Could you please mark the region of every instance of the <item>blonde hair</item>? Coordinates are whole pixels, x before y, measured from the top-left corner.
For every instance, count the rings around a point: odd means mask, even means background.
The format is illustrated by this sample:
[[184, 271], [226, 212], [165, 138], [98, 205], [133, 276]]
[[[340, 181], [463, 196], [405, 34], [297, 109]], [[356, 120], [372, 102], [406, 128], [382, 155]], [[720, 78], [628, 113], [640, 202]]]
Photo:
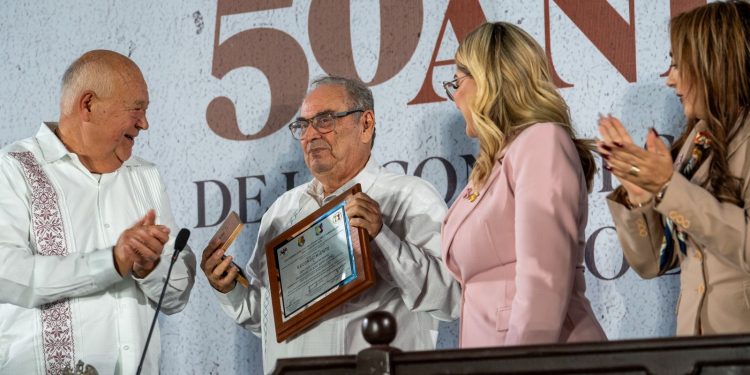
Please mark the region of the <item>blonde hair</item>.
[[478, 189], [485, 183], [493, 167], [497, 153], [526, 128], [538, 122], [552, 122], [563, 128], [575, 143], [586, 178], [587, 188], [591, 189], [591, 182], [596, 169], [591, 150], [593, 144], [589, 141], [577, 140], [570, 119], [568, 106], [557, 91], [551, 77], [545, 53], [535, 40], [519, 27], [505, 22], [484, 23], [469, 34], [461, 43], [455, 57], [457, 68], [473, 78], [477, 88], [475, 97], [470, 108], [480, 148], [470, 179], [471, 185]]
[[[741, 205], [741, 181], [729, 173], [727, 147], [736, 133], [735, 125], [744, 126], [750, 104], [750, 3], [739, 1], [711, 3], [681, 14], [673, 18], [670, 23], [670, 38], [673, 56], [680, 78], [690, 83], [690, 90], [696, 90], [696, 96], [706, 110], [705, 122], [712, 142], [711, 149], [712, 156], [709, 169], [709, 178], [704, 183], [720, 201]], [[672, 149], [673, 157], [677, 154], [698, 120], [690, 118], [685, 130], [674, 144]]]

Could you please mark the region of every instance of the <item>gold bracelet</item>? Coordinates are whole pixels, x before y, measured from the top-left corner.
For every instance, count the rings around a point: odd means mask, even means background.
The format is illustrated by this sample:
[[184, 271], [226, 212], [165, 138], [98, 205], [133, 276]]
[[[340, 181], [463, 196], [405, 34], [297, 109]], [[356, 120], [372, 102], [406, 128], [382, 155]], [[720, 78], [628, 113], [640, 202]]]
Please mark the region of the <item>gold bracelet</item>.
[[629, 208], [641, 208], [649, 203], [654, 200], [654, 196], [653, 195], [646, 200], [642, 202], [636, 203], [634, 203], [630, 200], [628, 195], [626, 193], [625, 199], [627, 204]]

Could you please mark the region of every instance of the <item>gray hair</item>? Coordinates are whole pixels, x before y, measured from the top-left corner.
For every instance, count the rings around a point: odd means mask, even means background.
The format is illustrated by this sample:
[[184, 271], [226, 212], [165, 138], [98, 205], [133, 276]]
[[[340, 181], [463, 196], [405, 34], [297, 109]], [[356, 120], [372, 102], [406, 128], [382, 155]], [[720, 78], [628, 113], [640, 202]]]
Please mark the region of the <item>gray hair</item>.
[[93, 91], [98, 97], [110, 97], [113, 93], [116, 85], [115, 78], [119, 75], [115, 74], [117, 70], [116, 61], [113, 61], [113, 55], [122, 56], [114, 52], [99, 50], [95, 50], [86, 53], [74, 61], [65, 71], [62, 78], [60, 108], [62, 115], [68, 115], [72, 113], [79, 97], [83, 92], [88, 90]]
[[374, 110], [374, 101], [372, 91], [363, 83], [359, 80], [335, 76], [322, 76], [314, 79], [310, 85], [310, 91], [314, 90], [321, 86], [332, 85], [343, 87], [346, 91], [350, 101], [349, 105], [357, 109], [370, 110]]
[[[329, 85], [333, 85], [343, 87], [347, 93], [349, 101], [348, 105], [352, 108], [374, 111], [374, 100], [372, 92], [364, 83], [359, 80], [336, 76], [321, 76], [316, 78], [311, 82], [309, 92], [322, 86]], [[370, 146], [371, 150], [374, 145], [376, 134], [376, 129], [373, 129], [373, 134]]]

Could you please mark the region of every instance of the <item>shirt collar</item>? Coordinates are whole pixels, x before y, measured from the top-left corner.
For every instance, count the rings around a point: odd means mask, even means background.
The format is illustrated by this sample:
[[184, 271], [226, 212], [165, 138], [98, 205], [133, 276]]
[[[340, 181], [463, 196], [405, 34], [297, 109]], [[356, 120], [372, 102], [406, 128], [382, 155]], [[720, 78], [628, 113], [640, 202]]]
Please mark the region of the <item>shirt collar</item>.
[[347, 182], [333, 193], [328, 196], [324, 197], [324, 192], [322, 184], [317, 179], [313, 179], [307, 186], [306, 192], [318, 202], [321, 206], [331, 200], [358, 183], [361, 184], [362, 192], [368, 192], [370, 188], [374, 183], [377, 177], [377, 173], [380, 167], [380, 166], [373, 156], [371, 156], [365, 166], [357, 175]]
[[[36, 135], [36, 138], [45, 162], [50, 163], [54, 162], [66, 156], [76, 155], [69, 151], [54, 132], [59, 126], [59, 122], [43, 122]], [[131, 157], [123, 163], [123, 166], [129, 167], [136, 166], [140, 166], [144, 164], [140, 158], [131, 155]]]
[[56, 122], [43, 122], [36, 135], [36, 138], [44, 160], [49, 163], [53, 162], [69, 154], [69, 152], [54, 132], [58, 127], [60, 125]]

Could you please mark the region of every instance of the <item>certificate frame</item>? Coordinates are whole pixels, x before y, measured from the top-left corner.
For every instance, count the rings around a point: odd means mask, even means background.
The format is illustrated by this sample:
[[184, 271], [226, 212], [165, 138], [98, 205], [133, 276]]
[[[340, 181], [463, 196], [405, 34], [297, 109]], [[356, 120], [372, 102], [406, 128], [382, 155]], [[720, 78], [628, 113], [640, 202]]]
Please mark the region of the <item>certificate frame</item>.
[[299, 245], [299, 251], [305, 251], [303, 234], [333, 214], [343, 211], [343, 206], [347, 198], [361, 191], [361, 185], [357, 184], [346, 191], [274, 238], [266, 246], [266, 257], [269, 280], [269, 288], [273, 311], [277, 343], [281, 342], [298, 334], [318, 321], [327, 313], [364, 291], [375, 284], [375, 275], [369, 247], [370, 237], [365, 229], [353, 226], [345, 212], [343, 214], [345, 227], [347, 234], [349, 256], [353, 274], [311, 300], [302, 304], [295, 311], [286, 311], [284, 303], [282, 279], [279, 264], [279, 255], [287, 250], [283, 245], [293, 242], [299, 244], [301, 236], [303, 245]]

